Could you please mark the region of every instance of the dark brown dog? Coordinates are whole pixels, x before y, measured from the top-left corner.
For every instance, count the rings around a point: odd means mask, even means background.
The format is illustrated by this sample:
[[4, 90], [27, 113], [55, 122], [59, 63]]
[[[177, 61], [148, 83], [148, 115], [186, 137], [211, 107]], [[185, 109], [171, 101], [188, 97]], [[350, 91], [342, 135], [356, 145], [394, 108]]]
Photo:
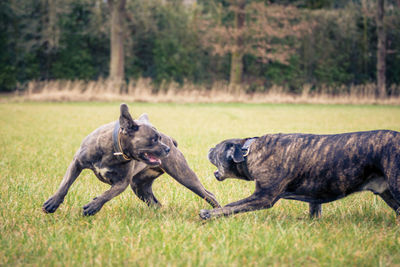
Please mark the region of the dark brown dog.
[[237, 178], [256, 182], [255, 192], [249, 197], [213, 210], [203, 210], [199, 213], [201, 218], [206, 219], [218, 216], [269, 208], [281, 198], [298, 200], [310, 203], [310, 216], [321, 216], [321, 204], [336, 200], [358, 191], [368, 190], [378, 195], [399, 215], [400, 199], [400, 133], [395, 131], [380, 130], [378, 131], [360, 132], [330, 135], [294, 134], [271, 134], [256, 138], [225, 140], [209, 151], [209, 160], [219, 169], [215, 172], [215, 176], [220, 182], [228, 177]]
[[110, 123], [99, 128], [87, 136], [83, 141], [65, 175], [57, 192], [43, 204], [43, 211], [53, 214], [63, 201], [70, 187], [79, 175], [83, 169], [91, 169], [100, 181], [110, 184], [111, 188], [83, 207], [83, 215], [93, 215], [99, 211], [105, 203], [124, 191], [129, 184], [136, 195], [149, 205], [160, 205], [153, 193], [152, 188], [153, 181], [162, 174], [166, 172], [177, 181], [204, 199], [214, 207], [220, 207], [213, 194], [206, 190], [200, 182], [195, 174], [189, 167], [182, 153], [178, 150], [176, 142], [169, 137], [159, 132], [149, 123], [147, 115], [142, 115], [137, 121], [133, 120], [126, 105], [122, 103], [119, 121]]

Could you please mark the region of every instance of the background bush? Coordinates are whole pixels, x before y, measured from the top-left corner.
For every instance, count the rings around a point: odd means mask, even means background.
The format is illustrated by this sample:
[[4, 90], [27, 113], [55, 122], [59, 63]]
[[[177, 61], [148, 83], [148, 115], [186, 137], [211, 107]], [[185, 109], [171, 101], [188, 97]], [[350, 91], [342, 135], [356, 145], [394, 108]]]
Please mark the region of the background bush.
[[[110, 43], [107, 5], [104, 1], [86, 0], [51, 1], [47, 0], [36, 1], [30, 0], [2, 0], [0, 4], [0, 91], [11, 91], [16, 89], [18, 83], [22, 84], [29, 80], [74, 79], [90, 80], [108, 76]], [[273, 85], [284, 86], [288, 92], [299, 93], [304, 83], [316, 88], [327, 85], [343, 88], [347, 86], [376, 82], [376, 28], [373, 10], [373, 1], [365, 1], [372, 5], [368, 10], [363, 9], [358, 1], [325, 0], [327, 1], [271, 1], [284, 5], [294, 5], [302, 11], [302, 17], [298, 20], [307, 20], [313, 28], [292, 39], [291, 45], [293, 50], [287, 63], [274, 60], [260, 61], [253, 53], [246, 53], [243, 59], [244, 67], [243, 77], [250, 90], [266, 90]], [[211, 2], [198, 1], [196, 5], [183, 4], [179, 1], [143, 1], [133, 0], [128, 2], [127, 9], [125, 72], [127, 80], [142, 77], [149, 77], [156, 83], [174, 81], [182, 84], [186, 81], [199, 84], [210, 84], [217, 81], [229, 79], [230, 61], [230, 54], [218, 55], [204, 42], [205, 34], [199, 29], [202, 22], [212, 19], [209, 10], [210, 3], [226, 8], [228, 1], [215, 0]], [[387, 44], [387, 85], [400, 84], [400, 11], [395, 1], [387, 1], [386, 18]], [[48, 7], [50, 2], [57, 5], [52, 18]]]

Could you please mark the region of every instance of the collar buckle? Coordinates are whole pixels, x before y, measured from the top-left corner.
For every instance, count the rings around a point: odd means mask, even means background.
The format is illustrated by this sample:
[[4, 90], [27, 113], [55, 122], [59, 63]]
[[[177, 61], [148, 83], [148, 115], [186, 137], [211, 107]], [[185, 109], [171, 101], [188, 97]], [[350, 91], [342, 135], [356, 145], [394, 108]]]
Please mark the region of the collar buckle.
[[247, 157], [249, 155], [250, 149], [249, 148], [245, 149], [242, 148], [243, 157]]
[[242, 151], [243, 157], [247, 157], [249, 155], [250, 151], [250, 147], [253, 142], [258, 138], [256, 137], [252, 137], [254, 138], [250, 138], [246, 140], [241, 149]]

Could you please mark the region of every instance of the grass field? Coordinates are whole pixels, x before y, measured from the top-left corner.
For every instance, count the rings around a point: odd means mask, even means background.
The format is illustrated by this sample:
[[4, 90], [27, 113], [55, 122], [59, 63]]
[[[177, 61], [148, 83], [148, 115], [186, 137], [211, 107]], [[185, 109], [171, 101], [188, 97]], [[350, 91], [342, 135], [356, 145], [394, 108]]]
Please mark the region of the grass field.
[[[271, 209], [237, 215], [204, 222], [198, 218], [198, 211], [211, 206], [165, 174], [156, 181], [153, 188], [156, 196], [164, 206], [160, 209], [149, 208], [134, 196], [130, 188], [106, 204], [100, 212], [92, 217], [82, 217], [82, 206], [107, 189], [107, 185], [100, 183], [90, 171], [84, 171], [72, 187], [64, 202], [55, 214], [44, 214], [41, 210], [42, 203], [55, 192], [73, 155], [84, 137], [99, 126], [118, 118], [119, 103], [1, 103], [0, 111], [0, 266], [90, 266], [94, 265], [157, 266], [304, 266], [400, 266], [400, 226], [396, 224], [394, 212], [379, 198], [370, 193], [359, 193], [335, 202], [323, 205], [323, 219], [313, 220], [308, 218], [308, 205], [298, 201], [281, 200]], [[400, 130], [400, 106], [291, 105], [201, 104], [157, 104], [129, 103], [131, 111], [135, 117], [145, 112], [149, 114], [150, 120], [159, 130], [175, 138], [189, 163], [207, 189], [213, 192], [222, 205], [238, 200], [251, 194], [255, 183], [230, 179], [219, 183], [213, 176], [214, 167], [206, 159], [208, 149], [223, 139], [234, 137], [247, 137], [280, 132], [333, 133], [377, 129]]]

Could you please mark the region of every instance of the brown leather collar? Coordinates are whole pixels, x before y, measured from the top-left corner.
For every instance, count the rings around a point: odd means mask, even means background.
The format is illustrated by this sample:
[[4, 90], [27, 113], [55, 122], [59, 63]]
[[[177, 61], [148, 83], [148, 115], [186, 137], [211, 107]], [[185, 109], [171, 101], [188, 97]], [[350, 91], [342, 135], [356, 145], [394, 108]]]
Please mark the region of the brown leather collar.
[[130, 158], [125, 154], [124, 153], [121, 146], [121, 142], [120, 138], [121, 130], [120, 125], [118, 120], [117, 120], [114, 128], [113, 135], [113, 139], [114, 151], [116, 152], [112, 153], [121, 161], [129, 161], [133, 159], [131, 158]]

